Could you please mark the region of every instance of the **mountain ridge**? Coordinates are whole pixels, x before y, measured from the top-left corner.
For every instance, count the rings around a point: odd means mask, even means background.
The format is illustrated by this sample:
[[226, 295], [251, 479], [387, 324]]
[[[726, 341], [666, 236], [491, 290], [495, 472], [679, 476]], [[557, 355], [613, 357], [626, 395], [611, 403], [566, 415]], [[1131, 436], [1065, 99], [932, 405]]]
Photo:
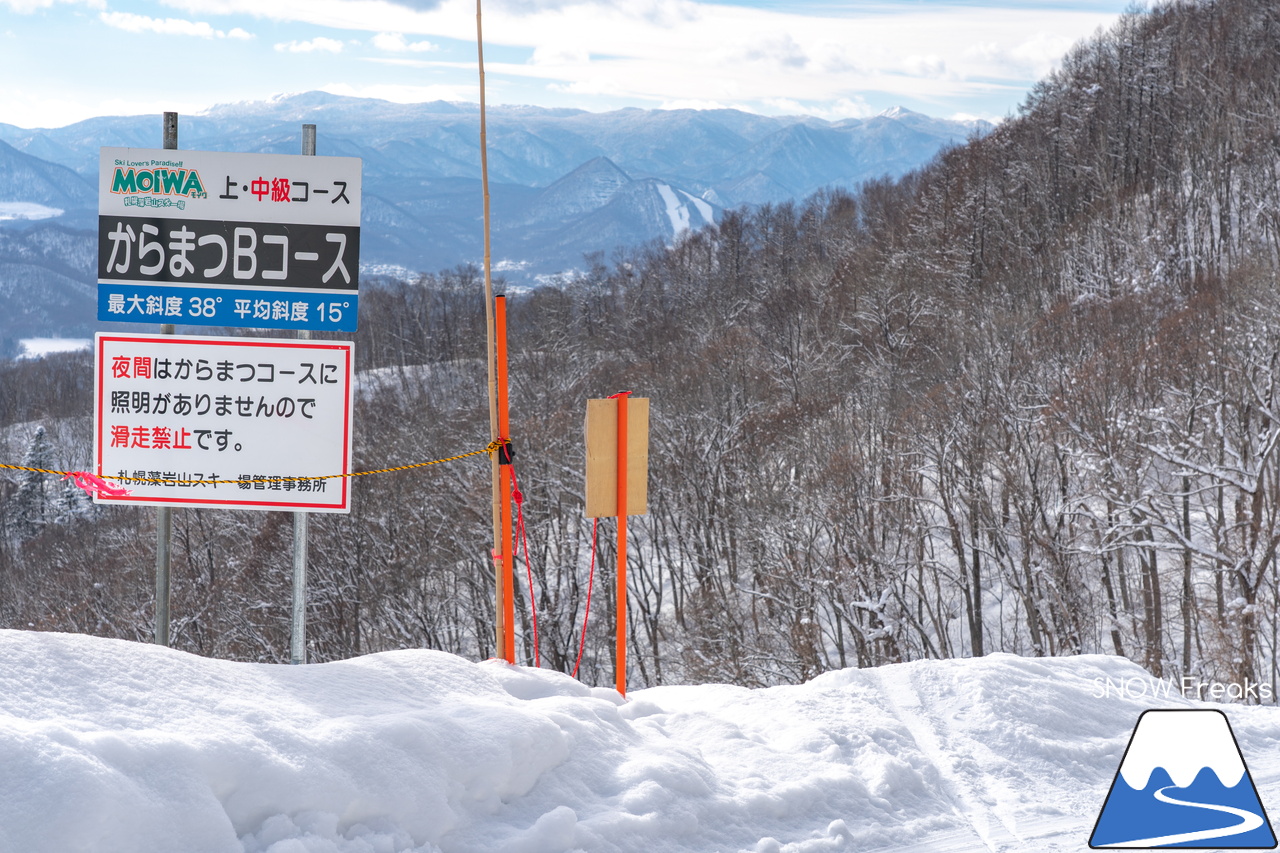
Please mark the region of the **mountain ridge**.
[[[934, 119], [902, 109], [896, 115], [831, 121], [809, 116], [766, 116], [734, 110], [646, 110], [632, 107], [598, 114], [576, 109], [499, 105], [487, 109], [487, 132], [494, 260], [502, 262], [509, 283], [526, 287], [584, 267], [584, 258], [629, 246], [675, 242], [684, 231], [714, 222], [725, 209], [798, 200], [825, 186], [851, 189], [867, 179], [896, 175], [927, 162], [942, 148], [991, 129], [990, 124]], [[365, 205], [361, 250], [365, 270], [435, 271], [483, 261], [478, 104], [445, 101], [405, 104], [312, 91], [257, 101], [215, 105], [202, 113], [179, 116], [179, 146], [184, 149], [297, 154], [301, 122], [317, 124], [319, 154], [362, 158]], [[66, 241], [85, 243], [49, 272], [93, 284], [92, 233], [97, 227], [96, 183], [100, 146], [159, 148], [159, 116], [100, 116], [57, 128], [27, 129], [0, 123], [0, 201], [39, 206], [45, 223], [66, 230]], [[69, 331], [84, 335], [88, 309], [74, 316], [54, 310], [36, 315], [64, 316]], [[49, 334], [58, 328], [17, 328], [0, 320], [0, 333], [26, 335]], [[0, 228], [22, 229], [15, 217], [30, 208], [18, 207]]]

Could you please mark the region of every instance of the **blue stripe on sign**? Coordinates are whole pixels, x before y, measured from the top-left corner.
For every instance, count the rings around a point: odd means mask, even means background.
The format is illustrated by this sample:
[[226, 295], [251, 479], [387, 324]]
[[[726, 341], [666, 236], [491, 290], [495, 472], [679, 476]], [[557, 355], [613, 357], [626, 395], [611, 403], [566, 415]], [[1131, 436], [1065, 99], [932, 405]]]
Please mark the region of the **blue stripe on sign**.
[[160, 286], [130, 283], [100, 283], [98, 287], [98, 321], [104, 321], [232, 327], [354, 332], [357, 328], [358, 296], [354, 291], [305, 292], [294, 289], [269, 290], [171, 285]]

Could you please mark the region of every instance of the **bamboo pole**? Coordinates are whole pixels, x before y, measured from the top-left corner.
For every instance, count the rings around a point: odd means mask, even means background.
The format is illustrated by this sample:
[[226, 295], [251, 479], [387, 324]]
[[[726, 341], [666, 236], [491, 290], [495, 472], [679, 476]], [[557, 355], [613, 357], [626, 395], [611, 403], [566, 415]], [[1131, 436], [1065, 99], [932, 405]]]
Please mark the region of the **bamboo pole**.
[[[476, 1], [476, 22], [479, 78], [480, 144], [483, 202], [483, 233], [484, 245], [483, 266], [487, 340], [487, 367], [489, 398], [490, 439], [495, 442], [500, 436], [497, 400], [494, 303], [491, 273], [490, 202], [487, 161], [486, 109], [481, 0]], [[514, 649], [507, 647], [508, 628], [505, 624], [505, 576], [510, 576], [510, 568], [504, 568], [506, 563], [501, 520], [502, 493], [498, 454], [491, 454], [491, 497], [493, 544], [492, 556], [495, 568], [495, 624], [496, 656], [514, 663]]]

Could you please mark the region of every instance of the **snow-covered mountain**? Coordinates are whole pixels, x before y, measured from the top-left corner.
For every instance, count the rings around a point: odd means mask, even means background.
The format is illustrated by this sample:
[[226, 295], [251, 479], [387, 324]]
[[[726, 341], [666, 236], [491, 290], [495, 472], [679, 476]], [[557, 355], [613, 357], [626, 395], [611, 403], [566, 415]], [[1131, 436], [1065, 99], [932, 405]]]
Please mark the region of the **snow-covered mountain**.
[[[768, 117], [731, 110], [621, 110], [605, 113], [530, 107], [490, 106], [487, 123], [491, 181], [525, 187], [546, 187], [601, 155], [635, 178], [658, 177], [700, 194], [712, 189], [729, 205], [787, 200], [833, 184], [851, 186], [860, 181], [902, 171], [928, 160], [941, 147], [990, 130], [988, 122], [935, 119], [900, 108], [869, 118], [829, 122], [810, 117]], [[318, 124], [320, 153], [364, 157], [366, 189], [385, 193], [394, 201], [405, 179], [479, 178], [479, 113], [476, 104], [440, 102], [407, 105], [314, 92], [267, 101], [225, 105], [180, 120], [180, 148], [288, 153], [297, 151], [300, 123]], [[97, 167], [97, 148], [102, 145], [159, 147], [159, 117], [96, 118], [61, 128], [25, 130], [0, 123], [0, 140], [29, 155], [68, 167], [91, 180]], [[770, 198], [738, 198], [729, 187], [759, 173], [771, 175], [786, 193]]]
[[[731, 110], [622, 110], [606, 113], [498, 105], [487, 116], [494, 254], [515, 284], [583, 266], [586, 254], [654, 241], [669, 243], [685, 230], [713, 221], [723, 208], [800, 199], [825, 186], [854, 187], [867, 179], [900, 174], [927, 161], [942, 147], [990, 130], [989, 124], [935, 119], [900, 109], [870, 118], [829, 122], [809, 117], [768, 117]], [[296, 154], [303, 122], [317, 124], [319, 154], [357, 156], [363, 159], [362, 261], [367, 269], [439, 270], [482, 259], [482, 241], [478, 105], [441, 102], [408, 105], [315, 92], [256, 102], [229, 104], [179, 119], [180, 148]], [[96, 223], [95, 180], [100, 146], [160, 147], [160, 116], [100, 117], [55, 129], [25, 129], [0, 123], [0, 226], [12, 231], [39, 217], [91, 244]], [[65, 333], [85, 334], [79, 317], [66, 316]], [[19, 280], [0, 266], [0, 289]], [[92, 285], [92, 266], [81, 266], [78, 280]], [[45, 328], [20, 330], [24, 334], [53, 332]]]
[[528, 207], [525, 222], [529, 224], [558, 220], [566, 215], [577, 215], [597, 210], [609, 203], [617, 192], [634, 180], [606, 157], [598, 157], [589, 161], [542, 190]]
[[96, 198], [93, 184], [66, 166], [52, 163], [18, 150], [0, 141], [0, 220], [23, 218], [34, 219], [59, 217], [65, 211], [89, 208], [96, 205]]

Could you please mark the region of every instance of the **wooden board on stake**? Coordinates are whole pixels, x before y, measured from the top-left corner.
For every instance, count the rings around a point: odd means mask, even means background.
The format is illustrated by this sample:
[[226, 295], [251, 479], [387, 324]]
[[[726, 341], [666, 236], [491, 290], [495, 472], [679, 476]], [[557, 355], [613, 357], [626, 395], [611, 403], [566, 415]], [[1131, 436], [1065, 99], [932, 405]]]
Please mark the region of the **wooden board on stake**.
[[[617, 517], [617, 400], [610, 398], [588, 400], [586, 418], [586, 517]], [[627, 515], [647, 515], [647, 497], [649, 402], [648, 398], [630, 398], [627, 407], [628, 464], [627, 469]]]

